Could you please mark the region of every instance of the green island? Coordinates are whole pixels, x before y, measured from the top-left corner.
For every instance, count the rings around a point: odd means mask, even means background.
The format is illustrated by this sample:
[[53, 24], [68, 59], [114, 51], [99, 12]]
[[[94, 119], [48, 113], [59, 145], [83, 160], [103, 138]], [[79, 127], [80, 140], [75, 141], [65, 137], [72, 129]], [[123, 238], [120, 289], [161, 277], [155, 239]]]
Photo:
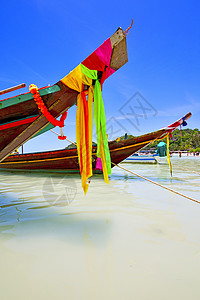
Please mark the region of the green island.
[[[181, 151], [196, 152], [200, 152], [200, 130], [196, 128], [194, 129], [177, 129], [172, 132], [172, 137], [170, 137], [170, 151]], [[151, 143], [144, 148], [143, 149], [147, 150], [150, 152], [155, 152], [156, 149], [158, 144], [161, 140], [156, 141], [152, 143]], [[73, 144], [71, 144], [66, 147], [66, 149], [72, 149], [77, 147]], [[126, 138], [129, 139], [134, 137], [136, 136], [130, 135], [126, 135]], [[122, 136], [117, 139], [123, 140], [125, 139], [125, 135]], [[161, 141], [166, 142], [166, 138]], [[93, 141], [93, 146], [96, 145], [95, 141], [94, 143]], [[141, 152], [143, 151], [142, 149]]]

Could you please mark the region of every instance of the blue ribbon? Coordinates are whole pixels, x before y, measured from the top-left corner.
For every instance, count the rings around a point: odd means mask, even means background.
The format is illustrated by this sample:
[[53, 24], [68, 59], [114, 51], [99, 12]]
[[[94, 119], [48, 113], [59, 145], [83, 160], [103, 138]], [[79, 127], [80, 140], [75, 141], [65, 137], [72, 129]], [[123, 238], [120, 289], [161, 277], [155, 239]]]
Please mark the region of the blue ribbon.
[[187, 122], [185, 121], [185, 117], [182, 118], [183, 121], [182, 126], [187, 126]]

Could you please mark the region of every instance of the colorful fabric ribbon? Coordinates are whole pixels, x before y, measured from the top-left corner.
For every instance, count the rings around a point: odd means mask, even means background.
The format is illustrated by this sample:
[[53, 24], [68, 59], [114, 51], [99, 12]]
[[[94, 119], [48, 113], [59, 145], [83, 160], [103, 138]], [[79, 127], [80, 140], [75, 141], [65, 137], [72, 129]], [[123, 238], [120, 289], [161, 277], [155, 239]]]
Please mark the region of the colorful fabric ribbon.
[[170, 158], [169, 143], [169, 132], [167, 135], [167, 160], [169, 165], [170, 171], [171, 177], [172, 175], [172, 167]]
[[182, 126], [187, 126], [187, 122], [185, 121], [185, 117], [182, 118], [183, 121]]
[[[77, 67], [61, 80], [66, 85], [70, 88], [79, 92], [77, 99], [76, 133], [77, 149], [79, 160], [80, 171], [82, 180], [82, 186], [85, 194], [87, 193], [88, 187], [87, 179], [93, 175], [92, 168], [92, 139], [93, 117], [93, 100], [94, 102], [94, 114], [97, 137], [97, 157], [101, 159], [105, 183], [109, 183], [108, 177], [111, 173], [111, 164], [110, 155], [106, 131], [106, 122], [104, 106], [102, 96], [102, 85], [105, 79], [115, 72], [110, 66], [112, 50], [110, 39], [108, 39], [94, 52]], [[98, 78], [98, 72], [101, 71], [101, 78]], [[83, 89], [85, 84], [88, 88], [87, 90]]]

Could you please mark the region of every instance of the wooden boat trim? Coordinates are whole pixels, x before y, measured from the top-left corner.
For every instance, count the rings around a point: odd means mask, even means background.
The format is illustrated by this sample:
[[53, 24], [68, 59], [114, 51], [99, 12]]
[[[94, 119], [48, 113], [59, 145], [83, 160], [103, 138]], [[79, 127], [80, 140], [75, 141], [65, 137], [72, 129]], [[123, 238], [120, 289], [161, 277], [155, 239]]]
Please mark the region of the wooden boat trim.
[[17, 126], [25, 124], [30, 123], [36, 120], [37, 117], [38, 119], [38, 115], [34, 115], [36, 116], [31, 116], [26, 118], [20, 119], [16, 121], [8, 122], [0, 125], [0, 131], [3, 130], [14, 127], [18, 127]]
[[[27, 93], [13, 97], [2, 100], [0, 100], [0, 109], [3, 109], [16, 104], [25, 102], [33, 99], [33, 95], [30, 93]], [[49, 87], [39, 89], [40, 96], [44, 96], [50, 94], [60, 91], [60, 87], [58, 85], [54, 85]]]
[[145, 144], [150, 143], [154, 141], [155, 141], [155, 139], [151, 139], [153, 140], [146, 141], [132, 145], [126, 146], [119, 148], [110, 150], [110, 152], [115, 151], [122, 150], [130, 148], [134, 146], [144, 145]]
[[[5, 162], [1, 162], [0, 164], [8, 164], [23, 163], [29, 163], [40, 162], [44, 161], [44, 159], [39, 159], [41, 160], [37, 160], [23, 161], [17, 161]], [[67, 156], [56, 158], [47, 158], [49, 159], [45, 158], [45, 162], [46, 161], [50, 161], [57, 160], [65, 159], [78, 158], [78, 155], [74, 156], [68, 156], [67, 158]]]

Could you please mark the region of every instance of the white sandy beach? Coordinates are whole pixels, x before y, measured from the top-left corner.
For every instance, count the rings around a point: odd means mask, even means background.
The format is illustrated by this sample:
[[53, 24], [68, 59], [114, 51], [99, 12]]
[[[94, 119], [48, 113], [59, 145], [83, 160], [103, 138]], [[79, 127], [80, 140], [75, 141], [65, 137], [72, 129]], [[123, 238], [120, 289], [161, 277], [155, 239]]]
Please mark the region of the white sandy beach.
[[[83, 196], [79, 176], [64, 177], [64, 181], [60, 182], [60, 177], [55, 178], [54, 185], [76, 187], [75, 197], [70, 205], [62, 206], [50, 206], [43, 194], [45, 179], [44, 175], [5, 173], [0, 173], [0, 199], [1, 203], [0, 218], [0, 287], [1, 299], [121, 299], [135, 299], [142, 300], [169, 299], [196, 300], [200, 299], [199, 281], [198, 277], [200, 266], [200, 223], [199, 219], [200, 211], [200, 205], [152, 185], [115, 167], [109, 185], [105, 185], [101, 176], [97, 176], [92, 179], [87, 196]], [[174, 175], [171, 181], [167, 165], [135, 165], [127, 164], [126, 167], [140, 174], [199, 200], [200, 190], [200, 176], [188, 170], [200, 170], [200, 159], [186, 158], [179, 160], [175, 158], [173, 162]], [[187, 171], [183, 172], [177, 166], [186, 167]]]

